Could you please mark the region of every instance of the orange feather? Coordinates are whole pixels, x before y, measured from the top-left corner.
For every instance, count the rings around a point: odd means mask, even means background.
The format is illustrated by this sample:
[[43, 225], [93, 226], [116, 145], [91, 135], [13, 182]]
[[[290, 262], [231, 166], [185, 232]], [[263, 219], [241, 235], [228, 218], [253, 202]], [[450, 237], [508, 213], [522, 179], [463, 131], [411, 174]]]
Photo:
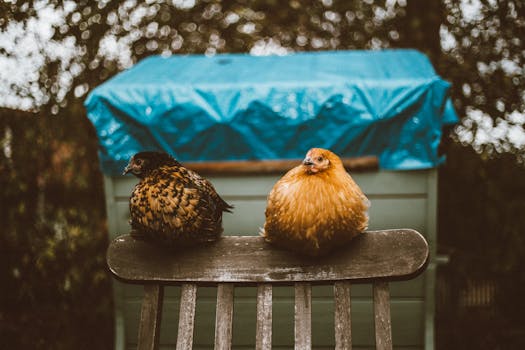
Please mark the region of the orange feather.
[[339, 157], [327, 149], [314, 148], [309, 150], [302, 164], [292, 169], [281, 178], [274, 186], [268, 197], [266, 212], [266, 220], [262, 234], [269, 243], [308, 255], [314, 256], [325, 255], [336, 247], [346, 243], [368, 227], [368, 211], [370, 204], [367, 198], [345, 169]]

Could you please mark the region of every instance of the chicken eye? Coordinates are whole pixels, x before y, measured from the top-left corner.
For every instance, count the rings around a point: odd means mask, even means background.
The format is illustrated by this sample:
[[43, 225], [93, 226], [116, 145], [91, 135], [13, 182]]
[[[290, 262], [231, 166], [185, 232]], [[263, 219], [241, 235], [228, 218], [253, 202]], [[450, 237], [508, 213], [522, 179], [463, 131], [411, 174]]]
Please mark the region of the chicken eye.
[[143, 164], [143, 160], [141, 159], [137, 159], [135, 162], [136, 165], [141, 166]]
[[323, 160], [323, 157], [319, 156], [318, 158], [317, 156], [317, 161], [320, 162]]

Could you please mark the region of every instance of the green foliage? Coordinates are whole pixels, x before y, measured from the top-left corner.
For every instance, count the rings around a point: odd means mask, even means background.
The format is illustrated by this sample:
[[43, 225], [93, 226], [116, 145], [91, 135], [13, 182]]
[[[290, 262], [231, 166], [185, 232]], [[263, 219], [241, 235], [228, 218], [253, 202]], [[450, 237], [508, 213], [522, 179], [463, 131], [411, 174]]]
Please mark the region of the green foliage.
[[[403, 2], [324, 0], [294, 0], [290, 1], [248, 0], [226, 1], [215, 0], [187, 1], [82, 1], [76, 2], [58, 1], [47, 5], [46, 10], [66, 16], [64, 23], [58, 22], [54, 25], [52, 38], [44, 39], [67, 48], [67, 43], [74, 42], [75, 56], [62, 56], [47, 52], [45, 45], [36, 48], [35, 55], [41, 55], [46, 62], [38, 73], [38, 84], [46, 98], [32, 101], [37, 107], [44, 106], [54, 113], [71, 101], [142, 58], [154, 54], [212, 54], [224, 52], [247, 52], [257, 46], [270, 43], [291, 51], [380, 48], [402, 46], [417, 46], [413, 41], [432, 42], [435, 50], [439, 43], [438, 31], [420, 30], [429, 26], [435, 30], [439, 25], [440, 12], [431, 16], [432, 23], [426, 19], [405, 21], [407, 11], [416, 12], [423, 7], [412, 2], [406, 7]], [[7, 10], [0, 19], [0, 28], [8, 29], [15, 19], [27, 30], [31, 31], [26, 22], [37, 15], [29, 2], [20, 1], [13, 5], [3, 5]], [[13, 94], [27, 98], [30, 87], [13, 90]], [[7, 57], [17, 57], [17, 52], [6, 50]], [[437, 7], [431, 3], [430, 8]]]
[[[472, 148], [453, 143], [450, 147], [446, 164], [440, 170], [439, 211], [439, 251], [450, 256], [450, 262], [439, 270], [439, 280], [443, 285], [437, 290], [446, 290], [445, 298], [437, 309], [437, 332], [438, 348], [447, 349], [475, 348], [480, 349], [518, 349], [524, 346], [523, 319], [525, 284], [525, 269], [523, 257], [525, 253], [525, 215], [525, 168], [516, 165], [515, 157], [510, 153], [496, 158], [482, 158]], [[493, 292], [487, 292], [490, 303], [478, 305], [466, 301], [483, 293], [481, 288], [476, 294], [471, 287], [472, 283], [482, 286], [494, 286]]]
[[[38, 110], [38, 114], [8, 109], [0, 109], [0, 278], [4, 291], [0, 296], [0, 337], [3, 347], [15, 349], [79, 349], [85, 344], [91, 348], [111, 348], [113, 328], [110, 282], [103, 263], [107, 237], [101, 177], [98, 167], [96, 137], [81, 105], [87, 92], [123, 69], [152, 54], [207, 54], [256, 51], [265, 48], [274, 52], [405, 47], [417, 48], [428, 55], [440, 74], [453, 83], [452, 98], [461, 117], [476, 109], [487, 116], [489, 127], [508, 120], [511, 113], [525, 111], [524, 46], [525, 4], [518, 0], [473, 1], [481, 10], [468, 17], [464, 11], [465, 1], [417, 1], [274, 0], [116, 1], [51, 1], [47, 3], [24, 0], [0, 1], [0, 29], [3, 33], [16, 28], [14, 39], [0, 48], [1, 58], [32, 63], [34, 70], [25, 81], [15, 80], [2, 90], [0, 100], [15, 109]], [[440, 251], [451, 254], [451, 263], [442, 270], [457, 289], [440, 327], [453, 325], [469, 334], [466, 325], [473, 324], [486, 331], [480, 336], [478, 330], [460, 341], [451, 334], [440, 341], [441, 348], [505, 348], [497, 339], [522, 347], [510, 333], [495, 333], [490, 327], [508, 328], [509, 323], [522, 326], [523, 297], [525, 282], [523, 256], [525, 245], [521, 233], [525, 232], [524, 211], [525, 173], [515, 160], [524, 159], [524, 149], [506, 136], [496, 143], [479, 143], [480, 123], [465, 117], [458, 132], [443, 140], [443, 150], [448, 153], [448, 163], [440, 170], [439, 237]], [[468, 279], [496, 279], [500, 288], [496, 299], [498, 319], [452, 312]], [[35, 32], [31, 25], [42, 9], [60, 12], [59, 19], [50, 28], [49, 34]], [[25, 36], [34, 36], [33, 45], [18, 47]], [[67, 55], [52, 47], [67, 47], [72, 51]], [[0, 83], [4, 84], [11, 74], [3, 74]], [[519, 118], [512, 125], [523, 131]], [[455, 46], [447, 46], [447, 38], [455, 42]]]
[[0, 335], [3, 349], [48, 349], [54, 343], [53, 349], [81, 349], [82, 345], [100, 349], [109, 348], [113, 330], [110, 281], [105, 269], [105, 248], [107, 244], [107, 232], [104, 222], [105, 215], [101, 180], [96, 153], [96, 140], [93, 131], [77, 105], [73, 115], [58, 115], [52, 118], [44, 118], [27, 113], [4, 110], [0, 110], [0, 129], [4, 134], [3, 144], [9, 139], [10, 147], [0, 154], [0, 184], [2, 188], [0, 218], [2, 229], [0, 236], [0, 282], [4, 289], [0, 296]]
[[515, 166], [515, 161], [512, 155], [503, 156], [496, 159], [483, 159], [471, 149], [452, 143], [447, 160], [440, 173], [441, 179], [440, 201], [447, 204], [440, 206], [440, 221], [441, 241], [443, 248], [451, 251], [453, 260], [462, 274], [472, 277], [495, 276], [508, 273], [515, 270], [516, 266], [521, 265], [525, 251], [525, 216], [520, 213], [525, 213], [525, 180], [525, 168]]
[[525, 144], [515, 141], [508, 132], [502, 135], [493, 129], [510, 121], [510, 125], [516, 125], [515, 131], [523, 135], [523, 120], [515, 122], [511, 116], [514, 112], [522, 116], [525, 112], [525, 77], [524, 73], [525, 59], [523, 52], [525, 45], [524, 39], [525, 35], [525, 2], [518, 0], [473, 1], [479, 4], [479, 14], [475, 15], [465, 16], [464, 2], [443, 0], [446, 17], [441, 27], [442, 35], [449, 36], [456, 44], [452, 47], [445, 47], [441, 60], [436, 62], [440, 72], [453, 83], [454, 104], [460, 115], [467, 115], [473, 111], [480, 111], [488, 117], [481, 121], [465, 118], [454, 136], [454, 140], [466, 146], [471, 146], [486, 157], [496, 157], [501, 154], [514, 154], [517, 161], [523, 163], [525, 159]]
[[[462, 115], [468, 107], [480, 108], [486, 112], [494, 118], [505, 116], [505, 112], [524, 109], [524, 101], [520, 89], [525, 83], [525, 79], [521, 69], [513, 69], [514, 65], [521, 68], [525, 62], [525, 57], [521, 54], [524, 44], [522, 39], [525, 35], [525, 5], [523, 1], [503, 0], [482, 2], [479, 15], [472, 18], [465, 17], [458, 1], [444, 1], [447, 14], [446, 20], [443, 25], [457, 41], [457, 45], [447, 51], [447, 61], [443, 63], [449, 71], [447, 75], [451, 78], [458, 93], [454, 103]], [[504, 102], [505, 108], [498, 107], [498, 101]], [[509, 60], [508, 68], [503, 60]], [[494, 85], [498, 86], [497, 90]]]

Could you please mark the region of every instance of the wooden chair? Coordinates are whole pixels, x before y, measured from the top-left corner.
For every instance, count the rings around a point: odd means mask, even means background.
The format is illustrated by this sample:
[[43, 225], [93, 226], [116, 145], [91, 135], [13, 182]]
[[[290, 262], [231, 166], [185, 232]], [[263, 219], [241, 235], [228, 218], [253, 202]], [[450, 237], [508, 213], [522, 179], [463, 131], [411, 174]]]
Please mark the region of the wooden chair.
[[143, 284], [145, 292], [142, 305], [138, 339], [138, 349], [154, 349], [158, 347], [163, 299], [163, 289], [165, 285], [181, 285], [180, 310], [178, 328], [177, 349], [192, 349], [197, 289], [199, 285], [217, 285], [217, 295], [215, 333], [215, 349], [230, 349], [232, 341], [234, 286], [257, 285], [256, 349], [272, 349], [272, 285], [293, 285], [295, 289], [295, 349], [311, 349], [311, 284], [333, 284], [335, 309], [335, 339], [336, 349], [351, 349], [350, 287], [352, 283], [373, 283], [373, 291], [376, 349], [392, 349], [389, 281], [410, 279], [418, 275], [425, 269], [428, 256], [428, 245], [422, 235], [412, 229], [368, 231], [354, 239], [348, 247], [320, 259], [305, 258], [270, 246], [262, 238], [254, 236], [227, 236], [210, 245], [176, 253], [169, 253], [147, 243], [135, 240], [128, 235], [118, 237], [110, 244], [107, 254], [107, 263], [114, 276], [125, 282]]

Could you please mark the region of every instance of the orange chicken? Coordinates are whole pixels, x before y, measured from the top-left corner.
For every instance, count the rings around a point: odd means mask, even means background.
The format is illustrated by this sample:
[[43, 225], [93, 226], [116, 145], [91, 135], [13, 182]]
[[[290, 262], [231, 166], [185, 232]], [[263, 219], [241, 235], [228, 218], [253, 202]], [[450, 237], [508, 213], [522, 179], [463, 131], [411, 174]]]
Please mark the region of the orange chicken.
[[302, 164], [288, 171], [274, 186], [269, 195], [265, 214], [266, 220], [261, 235], [270, 243], [280, 247], [306, 255], [313, 256], [325, 255], [334, 249], [347, 243], [358, 234], [366, 230], [368, 223], [368, 211], [370, 203], [359, 187], [345, 169], [340, 158], [329, 150], [318, 148], [313, 148], [308, 151]]

